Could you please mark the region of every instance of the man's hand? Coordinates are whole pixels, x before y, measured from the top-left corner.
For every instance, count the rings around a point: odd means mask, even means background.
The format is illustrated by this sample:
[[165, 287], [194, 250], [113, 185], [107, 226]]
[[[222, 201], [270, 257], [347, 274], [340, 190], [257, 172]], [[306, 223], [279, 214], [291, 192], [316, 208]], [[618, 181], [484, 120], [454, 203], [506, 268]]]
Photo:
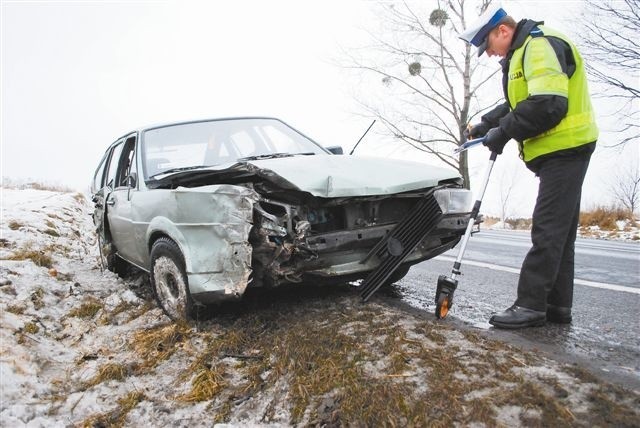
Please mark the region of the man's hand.
[[481, 122], [474, 125], [469, 125], [463, 132], [463, 136], [468, 140], [485, 136], [487, 132], [490, 128], [490, 125], [486, 122]]
[[487, 146], [491, 151], [497, 154], [502, 154], [504, 147], [511, 137], [505, 134], [503, 130], [499, 127], [496, 127], [489, 130], [486, 135], [483, 145]]

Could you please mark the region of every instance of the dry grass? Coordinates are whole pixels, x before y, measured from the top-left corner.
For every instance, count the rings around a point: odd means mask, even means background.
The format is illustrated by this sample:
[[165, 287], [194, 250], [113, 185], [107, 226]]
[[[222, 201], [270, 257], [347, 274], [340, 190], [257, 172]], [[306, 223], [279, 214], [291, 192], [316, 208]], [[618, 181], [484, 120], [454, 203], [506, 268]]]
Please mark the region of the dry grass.
[[109, 380], [114, 380], [121, 381], [128, 375], [130, 371], [128, 367], [122, 364], [114, 363], [110, 362], [100, 367], [98, 371], [94, 377], [85, 383], [84, 387], [89, 388]]
[[146, 313], [150, 310], [156, 307], [154, 303], [149, 301], [146, 301], [145, 303], [133, 310], [129, 311], [128, 312], [128, 318], [125, 322], [130, 322], [140, 317]]
[[614, 207], [615, 208], [600, 206], [588, 211], [580, 212], [579, 225], [583, 227], [597, 226], [605, 230], [617, 230], [616, 221], [619, 221], [633, 219], [633, 215], [627, 210]]
[[24, 324], [23, 330], [25, 333], [34, 334], [38, 333], [40, 329], [38, 325], [34, 322], [28, 322]]
[[13, 305], [8, 305], [6, 309], [5, 308], [6, 311], [14, 314], [19, 315], [23, 314], [26, 309], [25, 305], [19, 304], [15, 304]]
[[132, 391], [117, 400], [117, 407], [113, 410], [109, 412], [93, 415], [81, 422], [80, 426], [84, 428], [121, 427], [125, 425], [128, 413], [142, 401], [146, 400], [146, 396], [142, 392]]
[[8, 225], [8, 227], [12, 230], [17, 230], [25, 225], [15, 220], [11, 220]]
[[[478, 419], [477, 413], [466, 409], [484, 408], [484, 422], [494, 422], [494, 414], [485, 402], [477, 404], [465, 403], [463, 397], [468, 391], [468, 385], [453, 376], [467, 369], [455, 355], [458, 349], [447, 349], [447, 328], [432, 322], [419, 323], [414, 330], [422, 339], [411, 338], [376, 307], [369, 307], [334, 313], [307, 309], [285, 314], [276, 310], [244, 315], [225, 328], [225, 333], [211, 339], [206, 352], [200, 356], [200, 361], [216, 361], [228, 355], [243, 362], [238, 368], [243, 376], [243, 382], [228, 386], [226, 391], [216, 390], [220, 401], [216, 420], [225, 420], [231, 402], [251, 396], [285, 379], [288, 385], [287, 401], [291, 417], [290, 423], [318, 425], [330, 424], [395, 425], [424, 425], [430, 423], [448, 424]], [[418, 373], [426, 374], [433, 389], [416, 393]], [[265, 413], [264, 422], [272, 421], [276, 402]], [[200, 366], [201, 380], [212, 375]], [[213, 385], [220, 385], [220, 379], [216, 377]], [[327, 396], [332, 405], [326, 406]], [[347, 324], [350, 330], [343, 332]]]
[[[312, 300], [269, 306], [249, 304], [239, 309], [229, 318], [221, 317], [199, 338], [206, 350], [195, 353], [192, 363], [176, 382], [190, 382], [188, 393], [175, 397], [180, 401], [211, 401], [208, 410], [215, 422], [228, 422], [239, 404], [267, 395], [271, 397], [260, 420], [264, 423], [280, 423], [283, 407], [290, 413], [289, 423], [294, 425], [359, 426], [444, 426], [477, 424], [487, 426], [500, 426], [502, 414], [515, 406], [523, 409], [514, 416], [527, 426], [575, 426], [576, 416], [570, 411], [567, 396], [572, 387], [552, 378], [542, 380], [525, 375], [527, 367], [541, 364], [537, 357], [475, 333], [455, 330], [437, 321], [401, 318], [379, 305], [353, 305], [346, 299], [339, 303]], [[627, 404], [622, 404], [626, 411], [611, 409], [631, 417], [638, 414]], [[614, 402], [609, 398], [597, 397], [604, 406], [611, 406]], [[578, 415], [578, 421], [589, 421], [588, 415]]]
[[130, 303], [125, 301], [121, 301], [114, 309], [110, 311], [106, 311], [101, 317], [98, 324], [103, 325], [112, 324], [120, 313], [126, 312], [132, 310], [134, 307], [134, 305]]
[[73, 309], [69, 312], [67, 316], [72, 317], [82, 318], [84, 319], [93, 318], [100, 310], [104, 308], [104, 304], [100, 301], [91, 297], [86, 299], [80, 306]]
[[192, 387], [191, 391], [178, 397], [178, 400], [189, 402], [197, 402], [210, 400], [218, 395], [227, 385], [224, 379], [224, 370], [222, 366], [215, 366], [210, 368], [202, 366], [197, 373], [191, 382]]
[[150, 329], [137, 332], [130, 338], [129, 343], [130, 348], [139, 356], [139, 362], [136, 368], [137, 374], [147, 373], [169, 357], [178, 349], [181, 344], [191, 333], [187, 325], [179, 324], [172, 324], [160, 326]]
[[6, 259], [9, 260], [31, 260], [35, 264], [42, 267], [49, 268], [53, 267], [53, 260], [48, 252], [41, 250], [34, 250], [27, 246], [27, 247], [20, 249], [16, 251]]
[[58, 231], [50, 228], [45, 230], [42, 232], [50, 236], [55, 237], [60, 237], [60, 235]]
[[35, 309], [38, 310], [43, 308], [44, 306], [44, 291], [45, 290], [40, 287], [39, 287], [31, 293], [30, 298], [30, 299], [33, 304]]
[[[588, 211], [581, 211], [579, 218], [579, 226], [584, 227], [597, 226], [603, 230], [619, 230], [615, 221], [631, 220], [632, 225], [635, 225], [633, 220], [634, 216], [628, 210], [617, 207], [598, 206]], [[514, 229], [521, 230], [530, 230], [532, 225], [531, 218], [509, 218], [504, 221]], [[485, 216], [484, 227], [490, 227], [501, 220], [495, 217]]]
[[640, 422], [637, 412], [640, 407], [640, 399], [637, 395], [634, 397], [621, 388], [610, 385], [600, 386], [589, 394], [588, 400], [592, 405], [591, 410], [590, 421], [593, 426], [638, 427]]

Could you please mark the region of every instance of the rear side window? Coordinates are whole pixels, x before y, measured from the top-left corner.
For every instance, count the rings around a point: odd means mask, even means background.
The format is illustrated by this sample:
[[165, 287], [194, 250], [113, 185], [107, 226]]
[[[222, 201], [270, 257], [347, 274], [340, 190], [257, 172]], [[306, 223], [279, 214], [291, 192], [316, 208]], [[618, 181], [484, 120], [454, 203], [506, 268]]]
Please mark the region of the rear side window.
[[105, 167], [107, 162], [108, 156], [107, 152], [103, 157], [94, 175], [91, 189], [93, 194], [97, 193], [101, 189], [104, 187], [105, 173]]
[[131, 137], [126, 140], [118, 162], [118, 166], [116, 174], [116, 187], [126, 186], [128, 185], [127, 178], [135, 169], [134, 153], [135, 143], [135, 137]]

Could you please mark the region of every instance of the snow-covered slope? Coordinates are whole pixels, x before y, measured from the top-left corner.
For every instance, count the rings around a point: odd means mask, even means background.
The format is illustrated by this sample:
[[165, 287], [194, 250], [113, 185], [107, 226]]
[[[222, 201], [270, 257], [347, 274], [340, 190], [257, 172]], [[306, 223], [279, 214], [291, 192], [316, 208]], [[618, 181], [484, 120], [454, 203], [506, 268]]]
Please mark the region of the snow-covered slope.
[[640, 418], [637, 393], [621, 391], [575, 369], [452, 326], [399, 307], [381, 297], [363, 306], [356, 292], [343, 288], [312, 287], [260, 295], [213, 318], [188, 325], [172, 323], [151, 300], [146, 274], [124, 280], [102, 269], [88, 203], [82, 195], [29, 189], [21, 190], [2, 188], [2, 220], [0, 224], [0, 427], [137, 426], [210, 427], [220, 421], [232, 426], [345, 425], [476, 425], [480, 426], [563, 425], [636, 425]]

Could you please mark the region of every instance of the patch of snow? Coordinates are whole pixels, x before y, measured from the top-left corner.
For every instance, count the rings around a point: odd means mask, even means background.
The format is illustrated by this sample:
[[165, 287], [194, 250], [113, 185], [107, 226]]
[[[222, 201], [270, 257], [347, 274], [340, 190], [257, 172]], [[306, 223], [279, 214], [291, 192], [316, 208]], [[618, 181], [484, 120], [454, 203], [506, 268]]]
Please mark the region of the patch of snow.
[[494, 230], [512, 230], [513, 228], [511, 224], [501, 221], [499, 221], [489, 226], [489, 229]]

